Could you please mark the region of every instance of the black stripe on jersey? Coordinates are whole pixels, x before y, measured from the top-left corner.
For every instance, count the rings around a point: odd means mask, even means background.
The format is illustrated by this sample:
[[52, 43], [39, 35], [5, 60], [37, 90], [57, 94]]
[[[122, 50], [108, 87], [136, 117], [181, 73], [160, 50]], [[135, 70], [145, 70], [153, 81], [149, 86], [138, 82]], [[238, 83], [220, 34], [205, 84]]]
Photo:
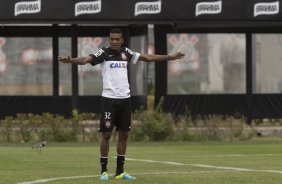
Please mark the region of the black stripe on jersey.
[[89, 63], [94, 66], [95, 65], [99, 64], [105, 61], [127, 61], [127, 62], [131, 61], [132, 57], [133, 57], [133, 53], [130, 49], [123, 47], [120, 52], [114, 50], [109, 47], [106, 48], [104, 47], [95, 52], [95, 53], [89, 55], [92, 57], [92, 61]]

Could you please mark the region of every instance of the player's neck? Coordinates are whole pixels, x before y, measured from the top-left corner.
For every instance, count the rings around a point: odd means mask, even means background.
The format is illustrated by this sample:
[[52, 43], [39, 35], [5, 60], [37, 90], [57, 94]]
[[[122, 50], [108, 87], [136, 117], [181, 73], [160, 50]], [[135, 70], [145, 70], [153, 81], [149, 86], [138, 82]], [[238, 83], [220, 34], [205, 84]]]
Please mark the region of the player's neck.
[[114, 49], [111, 47], [110, 48], [113, 52], [117, 52], [120, 53], [121, 49], [122, 48]]

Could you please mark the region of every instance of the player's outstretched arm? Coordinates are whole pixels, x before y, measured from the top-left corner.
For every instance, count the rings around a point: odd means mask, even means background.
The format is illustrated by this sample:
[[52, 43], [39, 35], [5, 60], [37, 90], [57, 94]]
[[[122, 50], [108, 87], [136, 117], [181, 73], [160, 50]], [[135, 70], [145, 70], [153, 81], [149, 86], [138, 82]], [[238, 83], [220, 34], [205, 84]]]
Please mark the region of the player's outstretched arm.
[[90, 56], [83, 57], [73, 58], [69, 56], [59, 56], [58, 58], [58, 62], [59, 61], [63, 63], [69, 63], [83, 65], [91, 62], [92, 61], [92, 57]]
[[139, 60], [140, 60], [147, 62], [153, 62], [164, 61], [173, 60], [182, 59], [185, 55], [185, 54], [181, 52], [178, 52], [172, 55], [162, 55], [146, 54], [140, 54]]

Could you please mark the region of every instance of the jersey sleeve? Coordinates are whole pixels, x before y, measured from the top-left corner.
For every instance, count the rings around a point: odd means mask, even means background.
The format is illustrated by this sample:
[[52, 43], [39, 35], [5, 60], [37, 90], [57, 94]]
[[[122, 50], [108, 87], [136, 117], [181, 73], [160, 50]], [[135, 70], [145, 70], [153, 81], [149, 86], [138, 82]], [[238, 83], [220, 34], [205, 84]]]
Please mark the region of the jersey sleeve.
[[125, 50], [128, 54], [130, 57], [129, 63], [134, 64], [136, 64], [140, 56], [140, 53], [131, 51], [130, 49], [126, 48], [125, 49]]
[[92, 57], [92, 61], [89, 63], [94, 66], [103, 62], [104, 60], [105, 62], [105, 52], [104, 48], [102, 48], [96, 51], [92, 54], [88, 55]]

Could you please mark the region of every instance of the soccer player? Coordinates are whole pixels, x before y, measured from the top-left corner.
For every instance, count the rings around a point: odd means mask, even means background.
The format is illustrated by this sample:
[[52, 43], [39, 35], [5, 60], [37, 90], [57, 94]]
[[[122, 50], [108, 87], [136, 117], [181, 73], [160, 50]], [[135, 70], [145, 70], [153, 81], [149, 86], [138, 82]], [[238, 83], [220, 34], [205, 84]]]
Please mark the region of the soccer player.
[[101, 66], [103, 82], [102, 103], [100, 118], [99, 132], [101, 132], [100, 152], [100, 157], [101, 171], [100, 180], [108, 180], [109, 177], [107, 169], [109, 148], [109, 140], [110, 140], [113, 128], [115, 127], [118, 133], [117, 150], [117, 164], [115, 176], [115, 179], [136, 179], [125, 172], [124, 171], [124, 164], [126, 152], [128, 135], [131, 128], [131, 107], [130, 90], [128, 78], [127, 64], [135, 64], [140, 61], [151, 62], [157, 62], [180, 59], [184, 57], [184, 53], [178, 52], [172, 55], [161, 55], [145, 54], [134, 52], [127, 48], [121, 46], [124, 42], [123, 33], [120, 29], [115, 28], [110, 31], [109, 40], [110, 47], [100, 49], [88, 56], [73, 58], [69, 56], [59, 56], [58, 61], [65, 63], [84, 65], [89, 63], [94, 66], [100, 64]]

